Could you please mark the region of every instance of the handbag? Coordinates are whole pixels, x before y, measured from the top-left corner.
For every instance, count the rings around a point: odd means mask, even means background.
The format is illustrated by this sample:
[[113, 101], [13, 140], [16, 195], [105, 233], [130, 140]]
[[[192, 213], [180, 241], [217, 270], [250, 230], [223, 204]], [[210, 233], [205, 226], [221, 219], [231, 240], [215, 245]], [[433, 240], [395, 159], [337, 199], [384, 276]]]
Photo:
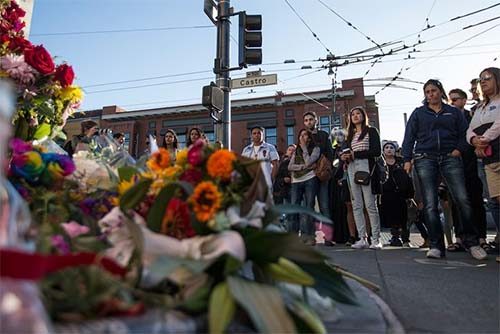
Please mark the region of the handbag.
[[316, 167], [314, 170], [315, 174], [321, 182], [328, 181], [333, 175], [333, 169], [332, 164], [326, 157], [326, 156], [322, 154], [316, 163]]
[[354, 183], [360, 185], [369, 185], [371, 176], [371, 173], [364, 171], [356, 171], [354, 175]]

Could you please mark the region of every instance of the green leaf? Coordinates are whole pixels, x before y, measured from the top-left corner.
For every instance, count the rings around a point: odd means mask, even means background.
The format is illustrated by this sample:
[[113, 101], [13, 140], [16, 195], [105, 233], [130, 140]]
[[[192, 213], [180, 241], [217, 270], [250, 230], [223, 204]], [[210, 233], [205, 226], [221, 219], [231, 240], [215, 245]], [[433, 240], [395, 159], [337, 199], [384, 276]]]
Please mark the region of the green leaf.
[[287, 258], [295, 262], [310, 263], [321, 263], [326, 257], [312, 247], [305, 245], [295, 234], [272, 232], [247, 228], [247, 229], [240, 231], [244, 239], [249, 259], [261, 264], [265, 264], [271, 262], [275, 262], [281, 257]]
[[251, 318], [253, 323], [259, 332], [266, 333], [291, 333], [296, 331], [293, 321], [287, 311], [283, 302], [282, 298], [278, 289], [274, 287], [249, 281], [236, 277], [230, 276], [227, 280], [232, 295], [239, 305], [243, 307]]
[[235, 313], [236, 307], [235, 301], [232, 296], [229, 290], [228, 283], [226, 282], [222, 282], [215, 287], [210, 297], [208, 314], [209, 320], [209, 333], [220, 333], [224, 332], [226, 328], [229, 324], [233, 318]]
[[33, 136], [33, 138], [37, 140], [49, 136], [51, 132], [51, 127], [49, 124], [45, 123], [44, 123], [40, 125], [39, 125], [36, 130]]
[[74, 248], [74, 250], [81, 252], [99, 252], [104, 250], [108, 248], [108, 246], [102, 241], [98, 239], [94, 236], [79, 236], [79, 237], [72, 239], [72, 244]]
[[298, 205], [292, 204], [281, 204], [273, 206], [269, 209], [272, 213], [279, 216], [281, 214], [305, 214], [309, 215], [319, 221], [331, 224], [333, 224], [330, 218], [326, 217], [312, 209], [307, 207], [303, 207]]
[[122, 181], [129, 181], [131, 180], [133, 176], [139, 173], [138, 170], [133, 167], [127, 166], [123, 167], [118, 168], [118, 172], [119, 180]]
[[163, 188], [158, 195], [155, 200], [148, 213], [147, 220], [147, 224], [148, 228], [155, 232], [161, 232], [161, 227], [162, 222], [165, 212], [166, 208], [170, 200], [177, 194], [179, 190], [183, 190], [185, 194], [185, 197], [192, 193], [193, 189], [192, 185], [186, 182], [174, 182], [170, 183]]
[[301, 321], [295, 324], [299, 327], [307, 326], [305, 332], [310, 333], [316, 333], [320, 334], [327, 333], [326, 329], [323, 323], [317, 314], [307, 305], [297, 300], [296, 300], [286, 306], [295, 317], [293, 318]]
[[303, 263], [299, 263], [299, 266], [315, 278], [315, 283], [313, 287], [322, 296], [329, 297], [338, 302], [346, 304], [357, 305], [358, 303], [354, 294], [343, 278], [341, 274], [336, 271], [335, 269], [325, 262], [317, 264]]
[[203, 312], [207, 310], [210, 294], [211, 288], [209, 282], [196, 290], [193, 295], [188, 298], [185, 302], [180, 305], [180, 308], [192, 312]]
[[144, 198], [149, 190], [151, 183], [152, 185], [152, 180], [148, 179], [143, 179], [126, 191], [120, 199], [120, 209], [124, 212], [130, 209], [134, 209]]

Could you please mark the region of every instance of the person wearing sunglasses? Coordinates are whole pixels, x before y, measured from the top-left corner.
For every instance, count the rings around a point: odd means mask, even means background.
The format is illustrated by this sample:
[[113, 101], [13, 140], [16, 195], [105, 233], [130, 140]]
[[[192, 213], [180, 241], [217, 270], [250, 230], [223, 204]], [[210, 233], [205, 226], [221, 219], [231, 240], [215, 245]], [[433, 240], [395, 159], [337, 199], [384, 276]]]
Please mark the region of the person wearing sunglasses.
[[497, 231], [500, 229], [498, 215], [500, 199], [500, 97], [500, 69], [496, 67], [490, 67], [485, 69], [480, 73], [479, 82], [483, 96], [483, 101], [476, 110], [467, 131], [467, 141], [474, 146], [476, 155], [484, 161], [486, 176], [489, 194], [496, 206], [491, 210], [494, 212], [494, 219], [497, 226]]

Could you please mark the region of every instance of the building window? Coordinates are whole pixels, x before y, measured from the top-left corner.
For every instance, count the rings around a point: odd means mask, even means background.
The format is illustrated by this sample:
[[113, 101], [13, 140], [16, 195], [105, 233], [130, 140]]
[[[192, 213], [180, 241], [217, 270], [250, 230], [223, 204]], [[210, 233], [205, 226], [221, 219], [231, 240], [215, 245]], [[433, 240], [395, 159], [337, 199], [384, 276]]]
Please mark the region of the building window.
[[183, 134], [178, 135], [180, 134], [177, 135], [178, 143], [178, 148], [181, 149], [186, 147], [186, 136], [187, 135]]
[[148, 126], [150, 130], [151, 129], [156, 129], [156, 121], [150, 121]]
[[162, 127], [164, 128], [168, 128], [169, 126], [168, 125], [169, 121], [167, 120], [163, 120], [162, 123]]
[[294, 144], [295, 142], [294, 127], [292, 126], [290, 126], [286, 128], [287, 130], [287, 144], [288, 146]]
[[275, 127], [271, 128], [266, 128], [265, 131], [265, 141], [270, 144], [275, 145], [277, 145], [277, 132]]
[[330, 133], [331, 125], [331, 117], [329, 116], [320, 116], [320, 121], [319, 128], [324, 131], [328, 133]]
[[294, 110], [292, 109], [289, 109], [285, 110], [285, 117], [288, 118], [293, 118], [294, 116]]

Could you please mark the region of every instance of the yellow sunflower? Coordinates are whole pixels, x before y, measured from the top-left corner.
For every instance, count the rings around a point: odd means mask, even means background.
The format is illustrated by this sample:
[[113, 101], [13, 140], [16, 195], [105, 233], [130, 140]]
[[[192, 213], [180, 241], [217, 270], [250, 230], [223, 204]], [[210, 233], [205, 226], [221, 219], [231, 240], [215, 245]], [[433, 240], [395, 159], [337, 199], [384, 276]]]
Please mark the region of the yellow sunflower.
[[176, 156], [176, 165], [182, 166], [186, 164], [187, 163], [188, 149], [180, 149], [182, 150], [178, 150]]
[[202, 222], [206, 222], [213, 218], [217, 212], [221, 205], [222, 194], [218, 190], [215, 184], [209, 181], [203, 181], [198, 184], [195, 188], [193, 193], [188, 200], [192, 207], [196, 217], [198, 221]]
[[230, 180], [233, 169], [233, 163], [236, 159], [236, 154], [226, 149], [222, 149], [213, 153], [209, 158], [207, 162], [207, 171], [210, 176], [214, 178], [219, 178], [222, 180], [226, 181]]
[[147, 162], [147, 166], [153, 171], [155, 172], [159, 172], [166, 168], [170, 166], [170, 156], [168, 151], [164, 148], [160, 148], [154, 153], [153, 153]]

